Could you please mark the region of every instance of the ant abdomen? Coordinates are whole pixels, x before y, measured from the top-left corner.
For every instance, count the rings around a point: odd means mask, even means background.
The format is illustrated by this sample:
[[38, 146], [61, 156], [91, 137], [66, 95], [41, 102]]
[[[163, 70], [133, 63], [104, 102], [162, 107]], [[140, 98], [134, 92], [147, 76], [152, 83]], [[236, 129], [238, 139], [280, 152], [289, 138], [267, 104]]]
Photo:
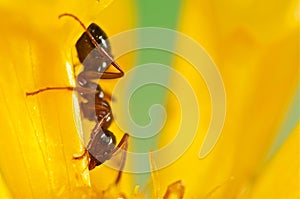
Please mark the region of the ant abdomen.
[[[95, 46], [91, 40], [87, 32], [84, 32], [80, 38], [78, 40], [76, 44], [77, 54], [78, 52], [78, 57], [81, 63], [83, 63], [84, 69], [84, 71], [91, 71], [104, 72], [108, 67], [111, 63], [111, 61], [106, 58], [102, 55], [100, 55], [98, 51], [95, 48]], [[89, 25], [88, 29], [87, 29], [94, 38], [97, 43], [111, 56], [109, 57], [112, 57], [111, 52], [111, 50], [107, 35], [105, 33], [99, 26], [93, 23]]]
[[97, 122], [102, 120], [105, 116], [109, 114], [109, 116], [104, 119], [101, 125], [102, 129], [106, 129], [111, 125], [113, 118], [111, 111], [111, 108], [109, 104], [106, 100], [100, 100], [97, 98], [95, 98], [95, 101], [90, 100], [84, 103], [85, 102], [81, 102], [80, 106], [83, 113], [84, 118], [88, 119], [89, 121], [93, 121]]

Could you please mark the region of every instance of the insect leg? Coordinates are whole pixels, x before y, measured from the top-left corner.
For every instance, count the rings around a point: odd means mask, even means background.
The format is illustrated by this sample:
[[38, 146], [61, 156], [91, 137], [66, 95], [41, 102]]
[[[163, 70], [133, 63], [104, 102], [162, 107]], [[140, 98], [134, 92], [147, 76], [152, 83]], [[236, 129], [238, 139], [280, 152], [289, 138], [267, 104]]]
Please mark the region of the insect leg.
[[125, 165], [127, 152], [128, 146], [128, 142], [129, 134], [125, 133], [122, 138], [118, 145], [117, 146], [112, 152], [111, 154], [113, 155], [118, 151], [121, 149], [124, 150], [121, 152], [123, 152], [122, 154], [120, 166], [119, 170], [118, 175], [115, 181], [115, 184], [118, 184], [120, 180], [122, 175], [122, 171], [123, 171]]
[[40, 89], [37, 90], [32, 92], [26, 92], [26, 96], [30, 96], [35, 95], [42, 92], [53, 90], [67, 90], [72, 91], [76, 88], [75, 87], [67, 86], [63, 87], [47, 87]]
[[80, 73], [80, 78], [85, 77], [83, 78], [91, 80], [104, 79], [114, 79], [119, 78], [123, 76], [123, 74], [114, 72], [104, 72], [88, 71], [84, 71]]
[[88, 153], [86, 152], [89, 152], [85, 149], [83, 154], [78, 156], [74, 155], [73, 154], [73, 159], [76, 160], [83, 159]]

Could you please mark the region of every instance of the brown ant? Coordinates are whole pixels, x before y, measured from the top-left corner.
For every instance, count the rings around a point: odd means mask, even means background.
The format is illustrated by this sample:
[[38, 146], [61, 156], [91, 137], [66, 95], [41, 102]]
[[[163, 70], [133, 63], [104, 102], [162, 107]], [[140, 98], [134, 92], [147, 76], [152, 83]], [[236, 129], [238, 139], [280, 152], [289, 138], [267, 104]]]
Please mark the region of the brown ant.
[[[80, 159], [87, 155], [88, 155], [89, 159], [88, 169], [91, 170], [108, 160], [122, 147], [126, 152], [128, 145], [128, 139], [129, 135], [126, 132], [117, 146], [116, 145], [116, 139], [113, 133], [108, 129], [113, 119], [111, 109], [109, 103], [104, 98], [105, 96], [103, 91], [99, 84], [92, 81], [100, 79], [113, 79], [122, 77], [124, 73], [118, 64], [112, 58], [110, 46], [107, 36], [103, 30], [97, 25], [92, 22], [87, 29], [85, 26], [74, 14], [65, 13], [58, 16], [60, 18], [66, 16], [71, 17], [78, 21], [85, 31], [81, 36], [76, 43], [76, 48], [79, 59], [83, 66], [83, 71], [76, 77], [77, 87], [46, 87], [33, 92], [27, 92], [26, 95], [28, 96], [37, 94], [41, 92], [52, 90], [76, 90], [85, 102], [81, 102], [80, 106], [84, 117], [91, 121], [95, 121], [96, 124], [91, 133], [89, 142], [85, 150], [84, 154], [78, 157], [74, 157], [74, 159]], [[126, 154], [124, 151], [121, 163], [120, 170], [122, 170], [125, 164]], [[120, 72], [110, 72], [106, 71], [111, 64]], [[122, 175], [120, 171], [118, 177], [116, 180], [117, 183]]]

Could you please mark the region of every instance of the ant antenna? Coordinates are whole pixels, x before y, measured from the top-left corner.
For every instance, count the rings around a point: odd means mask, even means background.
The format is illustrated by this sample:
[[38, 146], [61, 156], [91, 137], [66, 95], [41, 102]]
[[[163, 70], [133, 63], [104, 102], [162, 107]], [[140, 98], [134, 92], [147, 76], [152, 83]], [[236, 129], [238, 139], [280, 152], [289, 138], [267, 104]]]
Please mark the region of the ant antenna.
[[111, 63], [120, 73], [120, 77], [122, 77], [124, 74], [123, 70], [121, 68], [107, 52], [100, 46], [92, 35], [88, 30], [81, 20], [79, 18], [72, 14], [68, 13], [63, 13], [58, 16], [59, 20], [62, 17], [68, 16], [73, 18], [80, 23], [80, 24], [88, 35], [88, 36], [97, 49], [99, 53], [103, 55], [108, 58]]

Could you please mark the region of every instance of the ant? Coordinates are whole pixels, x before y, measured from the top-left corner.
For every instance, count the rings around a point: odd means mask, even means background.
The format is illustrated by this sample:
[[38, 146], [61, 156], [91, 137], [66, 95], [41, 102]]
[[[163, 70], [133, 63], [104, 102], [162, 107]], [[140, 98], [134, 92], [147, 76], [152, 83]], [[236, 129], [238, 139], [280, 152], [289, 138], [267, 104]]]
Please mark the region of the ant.
[[[113, 79], [122, 77], [124, 73], [119, 65], [112, 58], [110, 46], [107, 35], [105, 33], [99, 26], [93, 23], [86, 28], [79, 18], [72, 14], [66, 13], [59, 15], [59, 18], [67, 16], [74, 18], [82, 26], [85, 31], [75, 44], [79, 60], [83, 66], [83, 71], [77, 76], [76, 80], [77, 86], [75, 87], [68, 86], [64, 87], [48, 87], [37, 90], [33, 92], [27, 92], [26, 95], [29, 96], [37, 94], [41, 92], [52, 90], [76, 90], [85, 102], [81, 102], [80, 105], [84, 117], [91, 121], [95, 121], [96, 124], [92, 131], [89, 142], [85, 150], [84, 154], [78, 157], [74, 157], [74, 159], [80, 159], [87, 155], [89, 158], [89, 163], [88, 168], [91, 170], [100, 165], [111, 158], [118, 150], [122, 148], [126, 151], [128, 146], [128, 140], [129, 136], [126, 132], [117, 146], [116, 145], [116, 139], [113, 133], [108, 129], [112, 122], [113, 118], [111, 108], [108, 102], [104, 98], [105, 96], [103, 91], [99, 84], [92, 81], [100, 79]], [[120, 172], [125, 167], [126, 152], [123, 153], [120, 169]], [[110, 72], [106, 71], [111, 63], [119, 72]], [[116, 182], [118, 182], [122, 174], [119, 172]]]

